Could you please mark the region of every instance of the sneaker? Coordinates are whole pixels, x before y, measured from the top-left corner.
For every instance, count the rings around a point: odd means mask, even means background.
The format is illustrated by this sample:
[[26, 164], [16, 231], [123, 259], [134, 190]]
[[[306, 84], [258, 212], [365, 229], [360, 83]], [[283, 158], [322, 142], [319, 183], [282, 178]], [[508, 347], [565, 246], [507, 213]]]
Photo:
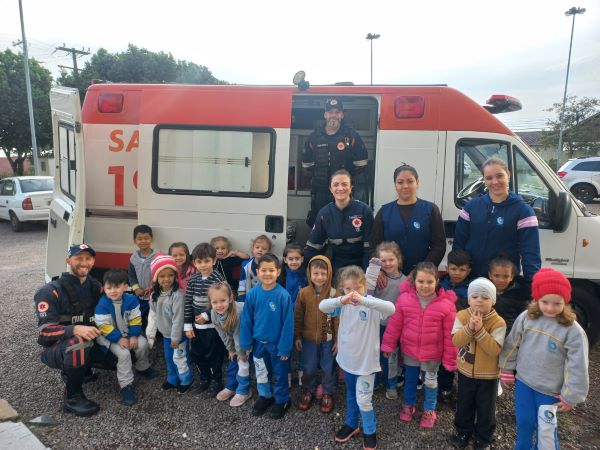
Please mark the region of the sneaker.
[[435, 411], [424, 411], [421, 417], [420, 423], [420, 427], [425, 428], [433, 428], [435, 424], [437, 416]]
[[302, 396], [300, 401], [297, 405], [298, 409], [305, 411], [307, 411], [312, 406], [313, 394], [309, 391], [305, 391]]
[[91, 416], [97, 413], [100, 409], [98, 404], [90, 400], [81, 392], [73, 395], [64, 397], [63, 407], [65, 411], [72, 413], [80, 417], [86, 417]]
[[335, 442], [339, 443], [343, 443], [347, 442], [354, 436], [360, 433], [360, 428], [354, 428], [345, 424], [340, 430], [338, 430], [335, 436]]
[[174, 385], [167, 381], [165, 381], [161, 386], [161, 390], [163, 391], [167, 391], [172, 389], [176, 389], [178, 385]]
[[85, 373], [83, 380], [83, 384], [90, 383], [97, 381], [99, 377], [97, 373], [92, 369], [91, 369]]
[[227, 388], [223, 388], [216, 396], [217, 401], [224, 401], [228, 400], [235, 395], [235, 392]]
[[322, 400], [324, 393], [323, 385], [321, 384], [319, 384], [316, 389], [315, 396], [316, 399], [318, 400]]
[[158, 375], [155, 369], [151, 367], [149, 367], [145, 370], [141, 371], [137, 371], [137, 373], [141, 375], [147, 380], [149, 380], [157, 377]]
[[420, 377], [417, 382], [417, 390], [419, 390], [423, 389], [423, 381]]
[[243, 405], [246, 401], [252, 397], [252, 392], [251, 389], [247, 395], [239, 394], [236, 393], [232, 399], [230, 401], [229, 405], [232, 407], [239, 407]]
[[209, 397], [214, 398], [223, 390], [223, 384], [219, 382], [215, 380], [211, 381], [209, 386], [207, 390], [207, 394]]
[[371, 434], [363, 436], [363, 449], [366, 450], [375, 450], [377, 447], [377, 442], [376, 433]]
[[440, 390], [438, 394], [438, 401], [445, 403], [452, 403], [454, 395], [452, 390]]
[[210, 380], [201, 380], [198, 384], [194, 386], [191, 393], [195, 395], [200, 394], [204, 392], [209, 388], [210, 384]]
[[386, 391], [385, 395], [387, 399], [391, 400], [395, 400], [398, 399], [398, 394], [397, 389], [393, 389], [387, 388]]
[[271, 418], [276, 419], [281, 419], [285, 415], [286, 411], [290, 409], [291, 405], [291, 401], [289, 400], [282, 404], [278, 403], [276, 403], [271, 409], [270, 414]]
[[135, 404], [136, 403], [136, 399], [134, 389], [132, 384], [130, 384], [122, 388], [120, 392], [121, 396], [121, 400], [123, 404], [127, 406], [131, 406]]
[[330, 414], [333, 409], [334, 403], [333, 398], [332, 396], [328, 394], [324, 394], [322, 399], [321, 402], [320, 411], [325, 414]]
[[455, 433], [452, 437], [452, 445], [457, 449], [463, 449], [468, 445], [470, 438], [470, 436], [463, 434]]
[[404, 372], [402, 372], [398, 377], [397, 384], [397, 388], [399, 388], [403, 387], [405, 380]]
[[178, 394], [184, 394], [190, 390], [192, 386], [192, 383], [191, 383], [187, 385], [178, 385], [177, 388]]
[[413, 418], [413, 416], [415, 412], [415, 407], [407, 404], [403, 404], [400, 414], [400, 420], [406, 422], [411, 422]]
[[264, 414], [270, 406], [274, 403], [274, 399], [271, 397], [272, 398], [268, 398], [261, 396], [260, 395], [258, 399], [254, 404], [252, 414], [255, 416], [260, 416]]

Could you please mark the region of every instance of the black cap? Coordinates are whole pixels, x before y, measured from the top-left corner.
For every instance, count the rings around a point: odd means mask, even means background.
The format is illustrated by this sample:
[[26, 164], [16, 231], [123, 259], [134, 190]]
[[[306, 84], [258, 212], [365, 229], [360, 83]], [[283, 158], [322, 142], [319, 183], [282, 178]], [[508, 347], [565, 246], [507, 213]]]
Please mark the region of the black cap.
[[85, 251], [89, 253], [90, 253], [90, 255], [94, 257], [96, 256], [96, 252], [90, 247], [86, 244], [75, 244], [70, 247], [67, 254], [68, 258], [75, 256]]
[[326, 103], [325, 104], [325, 110], [328, 111], [334, 108], [340, 110], [338, 111], [343, 111], [343, 104], [341, 100], [334, 98], [332, 99], [327, 99]]

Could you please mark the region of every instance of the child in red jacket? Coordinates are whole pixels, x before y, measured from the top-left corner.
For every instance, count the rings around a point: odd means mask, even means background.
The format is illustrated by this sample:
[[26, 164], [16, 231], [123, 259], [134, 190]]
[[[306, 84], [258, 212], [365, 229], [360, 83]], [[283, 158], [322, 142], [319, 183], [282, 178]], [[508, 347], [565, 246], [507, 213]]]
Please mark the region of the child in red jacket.
[[424, 410], [419, 425], [424, 428], [432, 428], [436, 422], [437, 386], [437, 372], [441, 363], [448, 371], [455, 371], [457, 351], [452, 343], [451, 332], [456, 314], [456, 294], [439, 287], [439, 278], [437, 268], [431, 262], [422, 262], [417, 265], [413, 272], [413, 279], [402, 283], [400, 287], [400, 296], [396, 303], [396, 311], [387, 324], [381, 348], [386, 356], [393, 352], [400, 340], [400, 350], [405, 368], [404, 401], [400, 415], [400, 421], [411, 422], [415, 411], [417, 383], [421, 371], [424, 382], [425, 395]]

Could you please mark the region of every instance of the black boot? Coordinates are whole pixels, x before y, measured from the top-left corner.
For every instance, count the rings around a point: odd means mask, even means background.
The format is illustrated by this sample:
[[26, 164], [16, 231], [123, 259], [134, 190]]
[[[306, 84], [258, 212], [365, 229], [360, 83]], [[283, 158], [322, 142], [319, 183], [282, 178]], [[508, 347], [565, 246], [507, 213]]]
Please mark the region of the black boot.
[[65, 380], [66, 388], [65, 396], [63, 404], [65, 411], [70, 412], [78, 416], [84, 417], [96, 414], [100, 410], [99, 405], [94, 402], [87, 399], [84, 394], [82, 388], [85, 371], [84, 367], [77, 369], [68, 369], [63, 371], [63, 380]]

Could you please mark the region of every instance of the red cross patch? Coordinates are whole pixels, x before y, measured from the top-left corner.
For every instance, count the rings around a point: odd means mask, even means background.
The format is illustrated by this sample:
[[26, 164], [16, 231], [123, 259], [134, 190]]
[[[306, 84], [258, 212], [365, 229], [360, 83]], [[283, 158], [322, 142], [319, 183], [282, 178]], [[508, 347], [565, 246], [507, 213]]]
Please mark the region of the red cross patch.
[[45, 301], [41, 301], [40, 303], [39, 301], [37, 308], [39, 312], [46, 312], [49, 308], [49, 304]]
[[345, 146], [344, 142], [338, 142], [337, 145], [337, 149], [341, 151], [344, 150], [345, 150], [346, 146]]

